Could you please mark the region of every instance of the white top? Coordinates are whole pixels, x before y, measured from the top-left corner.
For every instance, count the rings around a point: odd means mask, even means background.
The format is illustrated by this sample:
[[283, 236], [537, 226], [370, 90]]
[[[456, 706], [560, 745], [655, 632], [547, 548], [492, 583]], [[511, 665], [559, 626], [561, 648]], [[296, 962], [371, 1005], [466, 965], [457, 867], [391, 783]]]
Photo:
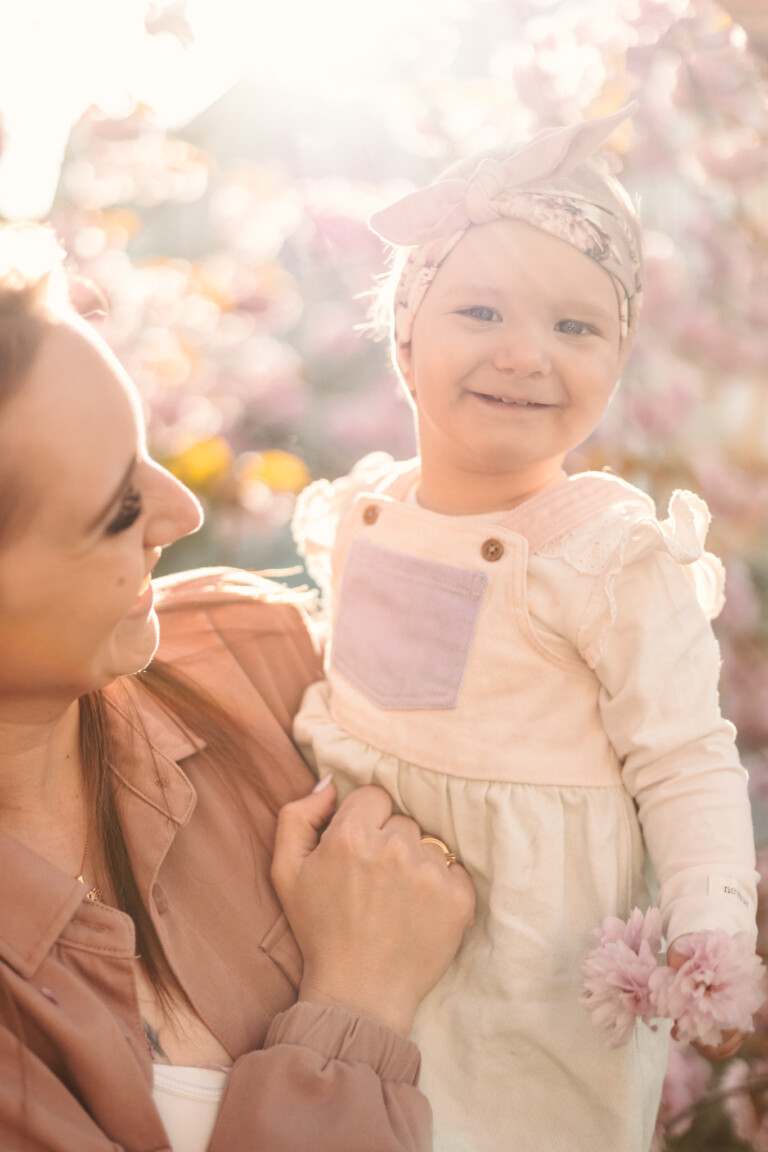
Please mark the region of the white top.
[[196, 1067], [154, 1064], [153, 1069], [153, 1099], [164, 1125], [172, 1152], [206, 1152], [216, 1121], [227, 1078], [227, 1071]]

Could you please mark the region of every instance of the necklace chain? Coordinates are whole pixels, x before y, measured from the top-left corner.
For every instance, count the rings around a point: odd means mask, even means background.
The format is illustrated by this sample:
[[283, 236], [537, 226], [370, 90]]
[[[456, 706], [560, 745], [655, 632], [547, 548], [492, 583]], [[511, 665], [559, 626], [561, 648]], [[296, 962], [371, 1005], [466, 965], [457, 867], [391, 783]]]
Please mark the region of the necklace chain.
[[[89, 836], [87, 833], [83, 856], [78, 874], [75, 878], [79, 883], [85, 886], [84, 872], [89, 850]], [[86, 892], [85, 899], [90, 902], [103, 902], [103, 894], [98, 887], [93, 886]]]

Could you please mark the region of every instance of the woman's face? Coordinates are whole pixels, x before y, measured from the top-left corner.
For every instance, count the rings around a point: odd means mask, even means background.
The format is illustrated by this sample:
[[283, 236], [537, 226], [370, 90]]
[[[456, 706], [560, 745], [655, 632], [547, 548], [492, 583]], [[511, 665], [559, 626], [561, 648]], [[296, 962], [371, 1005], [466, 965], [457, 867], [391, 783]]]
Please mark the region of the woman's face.
[[4, 478], [10, 475], [23, 500], [24, 518], [0, 549], [0, 708], [12, 715], [19, 705], [45, 701], [67, 702], [124, 674], [136, 672], [148, 664], [157, 646], [158, 626], [149, 576], [164, 547], [201, 526], [201, 509], [191, 493], [146, 455], [140, 406], [133, 384], [104, 344], [85, 324], [74, 318], [51, 324], [23, 386], [0, 411], [0, 458]]

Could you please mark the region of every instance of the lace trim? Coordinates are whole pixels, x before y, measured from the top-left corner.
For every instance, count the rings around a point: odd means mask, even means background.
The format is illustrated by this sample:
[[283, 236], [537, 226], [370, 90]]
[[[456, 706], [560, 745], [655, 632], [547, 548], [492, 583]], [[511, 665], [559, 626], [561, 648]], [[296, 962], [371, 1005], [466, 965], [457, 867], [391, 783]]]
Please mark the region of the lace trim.
[[648, 515], [648, 507], [639, 503], [624, 504], [610, 508], [587, 523], [565, 533], [539, 548], [536, 553], [543, 557], [563, 560], [582, 575], [599, 576], [604, 570], [610, 559], [630, 530], [640, 517]]
[[724, 604], [725, 572], [721, 561], [703, 548], [711, 516], [704, 501], [691, 492], [675, 491], [670, 502], [668, 518], [662, 522], [647, 517], [639, 520], [633, 525], [610, 557], [599, 578], [586, 610], [579, 630], [578, 647], [589, 666], [594, 668], [601, 657], [606, 634], [616, 620], [617, 606], [614, 591], [616, 578], [623, 569], [642, 560], [657, 551], [665, 552], [682, 565], [704, 614], [711, 620], [719, 614]]

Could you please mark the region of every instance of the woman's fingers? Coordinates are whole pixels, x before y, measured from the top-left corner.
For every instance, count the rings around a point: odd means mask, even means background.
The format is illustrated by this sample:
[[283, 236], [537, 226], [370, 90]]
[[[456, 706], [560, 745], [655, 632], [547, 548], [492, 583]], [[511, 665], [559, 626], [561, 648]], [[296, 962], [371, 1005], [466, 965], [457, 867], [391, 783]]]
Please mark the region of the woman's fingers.
[[381, 787], [374, 785], [367, 785], [353, 791], [346, 796], [339, 807], [334, 823], [338, 825], [350, 820], [367, 828], [381, 829], [392, 816], [392, 800], [388, 793]]
[[279, 896], [283, 886], [294, 879], [300, 870], [302, 864], [316, 847], [322, 830], [333, 814], [337, 798], [335, 786], [330, 778], [326, 777], [311, 793], [286, 805], [279, 811], [272, 866], [272, 879]]
[[335, 790], [330, 787], [287, 806], [280, 816], [273, 871], [274, 884], [305, 961], [300, 998], [336, 1005], [407, 1032], [417, 1005], [447, 968], [473, 915], [474, 894], [470, 879], [458, 863], [446, 868], [446, 856], [438, 844], [422, 844], [420, 827], [408, 817], [393, 814], [390, 795], [374, 785], [353, 791], [332, 815]]

